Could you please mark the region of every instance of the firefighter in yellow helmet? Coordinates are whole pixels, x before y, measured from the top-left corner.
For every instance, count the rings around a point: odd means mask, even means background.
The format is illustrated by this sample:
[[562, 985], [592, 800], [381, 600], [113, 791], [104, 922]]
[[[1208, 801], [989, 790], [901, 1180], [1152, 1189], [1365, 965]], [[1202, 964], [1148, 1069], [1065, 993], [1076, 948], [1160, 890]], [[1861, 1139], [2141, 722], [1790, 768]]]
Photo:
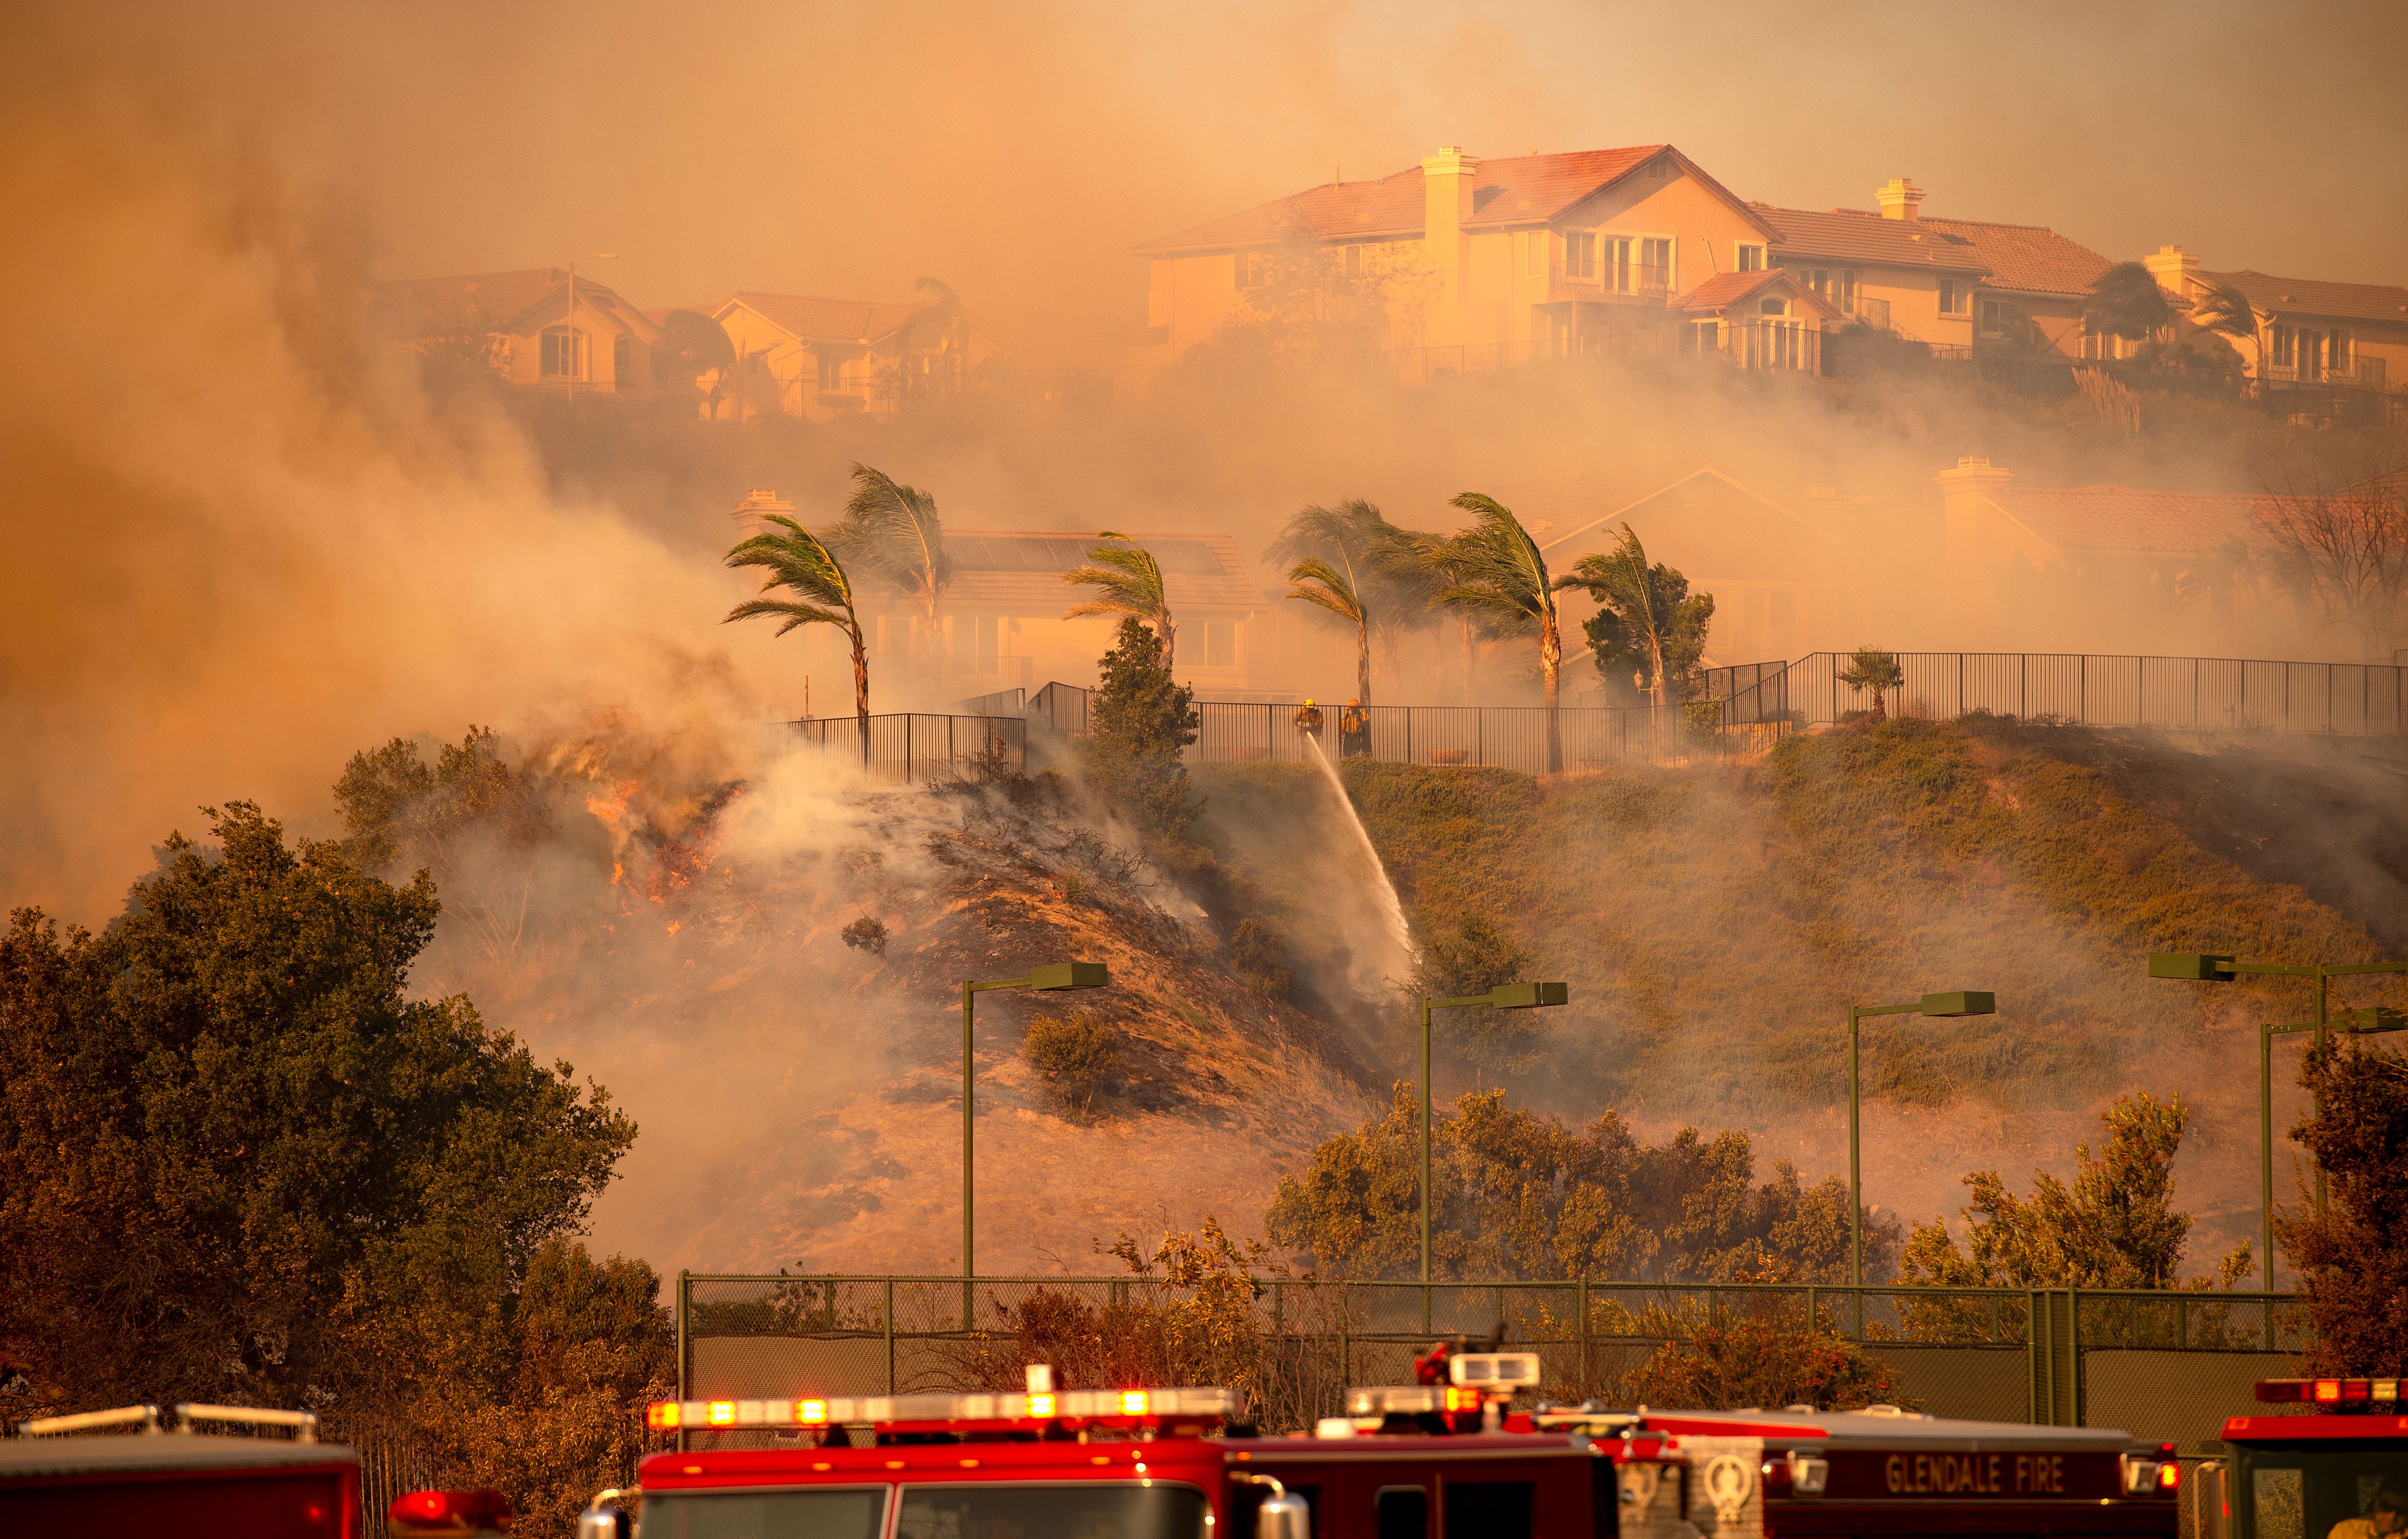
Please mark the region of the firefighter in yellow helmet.
[[1312, 698], [1308, 698], [1295, 715], [1295, 725], [1304, 733], [1316, 737], [1320, 734], [1324, 724], [1323, 714]]
[[1341, 735], [1341, 756], [1359, 756], [1369, 755], [1369, 714], [1356, 698], [1351, 698], [1340, 713], [1340, 724]]

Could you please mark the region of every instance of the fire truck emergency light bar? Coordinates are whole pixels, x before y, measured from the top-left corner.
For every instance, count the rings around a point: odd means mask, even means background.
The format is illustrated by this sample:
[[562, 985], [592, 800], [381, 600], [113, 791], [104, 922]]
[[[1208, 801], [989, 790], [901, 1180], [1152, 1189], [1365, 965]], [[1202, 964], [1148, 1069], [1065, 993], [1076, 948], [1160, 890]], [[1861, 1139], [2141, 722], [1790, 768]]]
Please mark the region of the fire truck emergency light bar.
[[2272, 1379], [2257, 1381], [2254, 1398], [2264, 1403], [2292, 1403], [2368, 1408], [2379, 1403], [2391, 1410], [2400, 1401], [2400, 1379], [2322, 1378], [2318, 1379]]
[[858, 1425], [949, 1427], [964, 1423], [1041, 1424], [1055, 1423], [1157, 1428], [1168, 1423], [1208, 1423], [1226, 1419], [1234, 1408], [1234, 1397], [1226, 1387], [991, 1394], [920, 1394], [900, 1396], [662, 1402], [648, 1406], [647, 1426], [655, 1430], [708, 1430]]

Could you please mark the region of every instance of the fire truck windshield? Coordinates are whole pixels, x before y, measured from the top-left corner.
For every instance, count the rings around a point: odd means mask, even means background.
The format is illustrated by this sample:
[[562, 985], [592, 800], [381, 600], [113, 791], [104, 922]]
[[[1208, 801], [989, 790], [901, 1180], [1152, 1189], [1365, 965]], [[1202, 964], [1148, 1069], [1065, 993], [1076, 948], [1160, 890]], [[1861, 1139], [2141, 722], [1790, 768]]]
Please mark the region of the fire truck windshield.
[[2408, 1451], [2250, 1449], [2243, 1456], [2250, 1489], [2243, 1509], [2251, 1520], [2249, 1539], [2408, 1539]]
[[[1191, 1487], [1110, 1482], [1046, 1483], [906, 1484], [891, 1489], [899, 1503], [896, 1539], [1202, 1539], [1207, 1532], [1204, 1494]], [[676, 1490], [645, 1497], [638, 1539], [880, 1539], [890, 1489], [882, 1486], [728, 1491]]]

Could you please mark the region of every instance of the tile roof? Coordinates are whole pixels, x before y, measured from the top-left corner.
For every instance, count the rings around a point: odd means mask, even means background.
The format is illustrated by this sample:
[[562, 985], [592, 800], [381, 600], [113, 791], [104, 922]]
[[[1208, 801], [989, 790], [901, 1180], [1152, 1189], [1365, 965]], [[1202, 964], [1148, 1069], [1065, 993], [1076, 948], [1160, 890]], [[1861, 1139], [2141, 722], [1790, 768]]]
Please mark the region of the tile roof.
[[925, 303], [900, 303], [838, 299], [743, 291], [733, 294], [710, 312], [723, 319], [730, 309], [741, 305], [798, 339], [821, 339], [871, 343], [892, 336], [909, 317], [927, 307]]
[[[1140, 253], [1165, 253], [1265, 245], [1294, 230], [1323, 240], [1420, 236], [1426, 214], [1424, 174], [1417, 165], [1374, 180], [1327, 183], [1140, 245]], [[1546, 223], [1666, 153], [1673, 157], [1683, 171], [1745, 215], [1749, 208], [1668, 144], [1479, 160], [1473, 177], [1473, 210], [1467, 228], [1500, 228]]]
[[2289, 313], [2408, 324], [2408, 288], [2276, 277], [2245, 269], [2232, 272], [2200, 272], [2200, 277], [2210, 281], [2228, 281], [2240, 288], [2258, 310], [2271, 314]]
[[[1057, 615], [1080, 601], [1085, 591], [1063, 583], [1061, 573], [1086, 561], [1088, 552], [1102, 537], [1090, 531], [947, 530], [944, 546], [954, 566], [947, 603], [968, 608], [994, 608], [1026, 615]], [[1139, 535], [1134, 538], [1163, 566], [1173, 612], [1182, 610], [1253, 612], [1268, 607], [1234, 538], [1223, 534]]]
[[1996, 290], [2075, 296], [2086, 295], [2101, 274], [2114, 265], [2111, 259], [2045, 227], [1928, 217], [1915, 222], [1968, 242], [1974, 258], [1990, 272], [1985, 285]]
[[1794, 257], [1827, 257], [1840, 260], [1929, 267], [1938, 270], [1980, 273], [1987, 269], [1968, 239], [1929, 221], [1889, 220], [1877, 213], [1845, 209], [1813, 211], [1753, 204], [1752, 208], [1781, 232], [1772, 248], [1777, 254]]
[[1546, 482], [1515, 500], [1523, 510], [1547, 515], [1526, 523], [1550, 562], [1570, 557], [1576, 546], [1586, 543], [1607, 526], [1618, 524], [1636, 508], [1695, 480], [1717, 481], [1844, 549], [1853, 549], [1850, 542], [1741, 481], [1703, 456], [1599, 470], [1582, 471]]
[[[377, 286], [387, 305], [410, 323], [456, 323], [472, 314], [495, 330], [515, 330], [527, 314], [569, 286], [566, 267], [520, 267], [512, 272], [459, 272], [452, 277], [398, 277]], [[649, 329], [652, 340], [660, 334], [660, 325], [605, 283], [578, 274], [578, 309], [589, 305], [612, 315], [641, 338]]]
[[1698, 312], [1722, 311], [1768, 288], [1781, 287], [1794, 303], [1804, 305], [1822, 320], [1838, 321], [1842, 314], [1799, 280], [1796, 276], [1778, 267], [1718, 274], [1699, 284], [1682, 299], [1681, 309]]
[[2079, 551], [2179, 554], [2213, 552], [2249, 537], [2260, 514], [2278, 511], [2287, 499], [2260, 496], [2143, 490], [2110, 484], [2077, 487], [2004, 487], [1989, 494], [1990, 499], [2040, 538], [2061, 552]]

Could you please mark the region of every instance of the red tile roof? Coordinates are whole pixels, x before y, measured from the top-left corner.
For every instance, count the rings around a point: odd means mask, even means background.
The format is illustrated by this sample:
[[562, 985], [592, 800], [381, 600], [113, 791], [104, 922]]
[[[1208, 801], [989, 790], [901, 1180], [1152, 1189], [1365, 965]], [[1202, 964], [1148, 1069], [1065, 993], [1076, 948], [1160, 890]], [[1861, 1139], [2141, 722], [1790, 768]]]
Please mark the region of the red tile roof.
[[897, 303], [837, 299], [743, 291], [732, 295], [710, 312], [723, 319], [730, 309], [741, 305], [798, 339], [817, 339], [871, 343], [893, 335], [909, 317], [926, 307], [924, 303]]
[[[1417, 237], [1423, 233], [1426, 209], [1423, 173], [1418, 165], [1375, 180], [1325, 184], [1138, 246], [1139, 252], [1159, 254], [1267, 245], [1293, 230], [1322, 240]], [[1682, 170], [1742, 213], [1755, 217], [1746, 206], [1668, 144], [1479, 160], [1473, 178], [1473, 211], [1467, 228], [1499, 228], [1547, 223], [1662, 155], [1671, 155]]]
[[[398, 316], [433, 324], [452, 324], [472, 315], [495, 331], [514, 331], [529, 313], [564, 294], [569, 276], [566, 268], [548, 267], [391, 280], [379, 284], [385, 304]], [[620, 319], [628, 330], [641, 337], [648, 326], [656, 338], [658, 326], [607, 284], [580, 273], [576, 280], [580, 309], [590, 304]]]
[[1990, 499], [2057, 551], [2181, 554], [2214, 552], [2251, 535], [2260, 514], [2278, 511], [2287, 499], [2258, 496], [2142, 490], [2111, 484], [2078, 487], [2005, 487], [1990, 494]]
[[1680, 308], [1694, 312], [1723, 311], [1769, 288], [1782, 288], [1793, 303], [1801, 305], [1824, 321], [1842, 320], [1841, 312], [1805, 286], [1793, 274], [1777, 267], [1718, 274], [1697, 286], [1683, 300]]
[[[954, 567], [946, 602], [958, 607], [997, 610], [1028, 616], [1057, 615], [1082, 600], [1087, 591], [1063, 583], [1061, 573], [1082, 563], [1101, 537], [1094, 532], [954, 529], [945, 533], [945, 549]], [[1173, 611], [1254, 612], [1268, 606], [1233, 537], [1220, 534], [1139, 535], [1134, 539], [1162, 565]]]
[[2269, 314], [2295, 314], [2408, 324], [2408, 288], [2276, 277], [2244, 269], [2240, 271], [2199, 274], [2205, 280], [2229, 282], [2240, 288], [2258, 310]]
[[1966, 241], [1974, 259], [1990, 271], [1985, 286], [2003, 291], [2076, 296], [2085, 295], [2113, 263], [2111, 259], [2045, 227], [1928, 217], [1914, 222]]
[[1948, 271], [1978, 273], [1988, 270], [1968, 239], [1929, 221], [1891, 220], [1875, 213], [1842, 209], [1818, 212], [1754, 204], [1753, 208], [1782, 233], [1773, 243], [1774, 252], [1784, 257], [1815, 258], [1927, 267]]

